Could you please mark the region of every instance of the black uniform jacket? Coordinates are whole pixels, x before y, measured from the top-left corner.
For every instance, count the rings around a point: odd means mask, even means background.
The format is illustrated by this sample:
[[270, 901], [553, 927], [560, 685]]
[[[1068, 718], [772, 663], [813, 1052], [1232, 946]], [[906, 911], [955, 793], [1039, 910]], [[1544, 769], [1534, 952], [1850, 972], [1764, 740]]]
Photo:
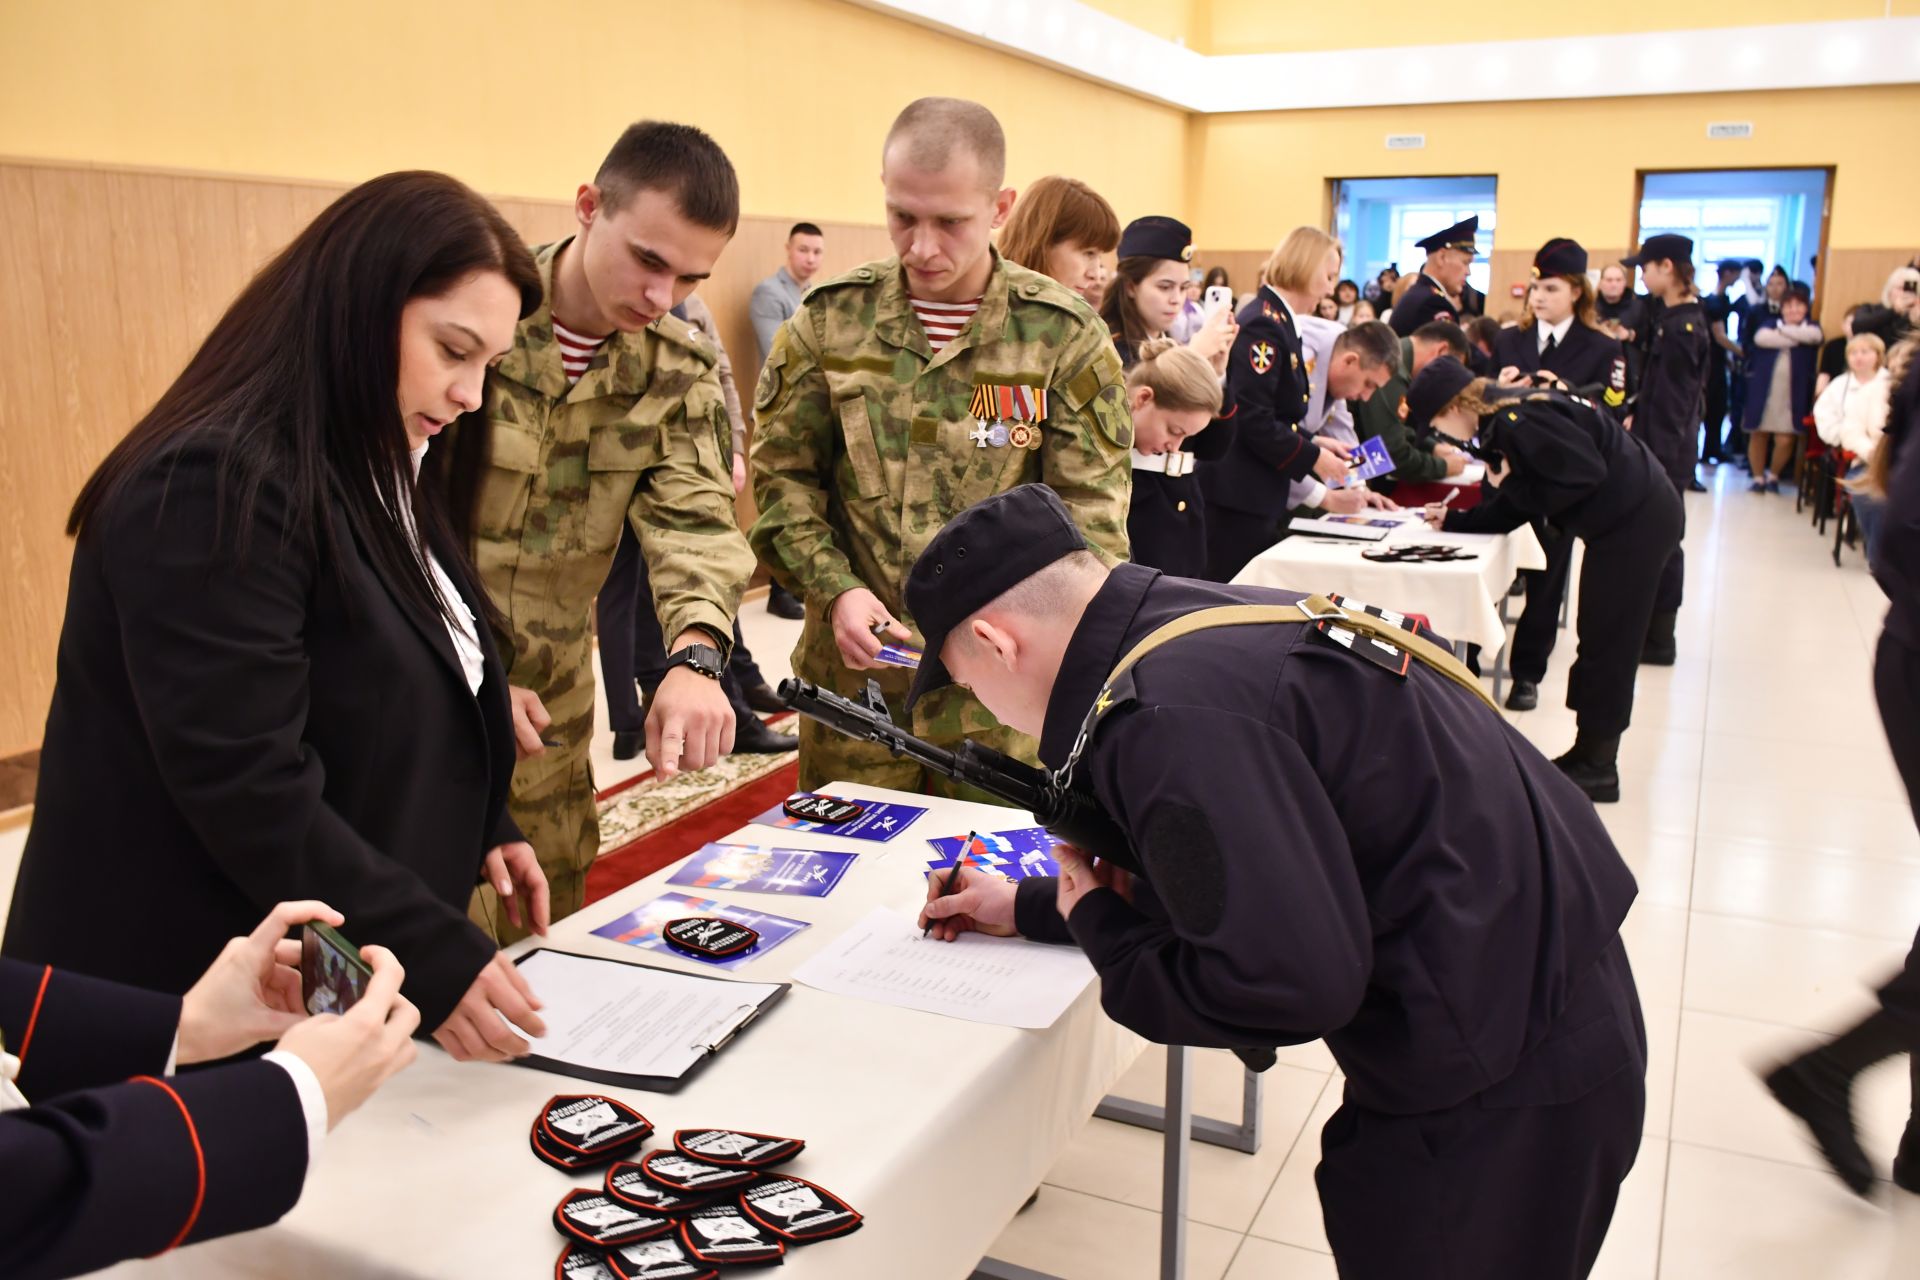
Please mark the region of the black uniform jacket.
[[1697, 432], [1704, 413], [1711, 336], [1705, 311], [1697, 299], [1662, 309], [1653, 321], [1654, 332], [1632, 412], [1635, 433], [1660, 457], [1672, 476], [1691, 473]]
[[1498, 396], [1499, 409], [1481, 420], [1479, 435], [1483, 450], [1503, 458], [1510, 472], [1496, 490], [1497, 498], [1466, 512], [1449, 512], [1445, 528], [1465, 532], [1507, 532], [1534, 518], [1544, 518], [1567, 533], [1584, 538], [1602, 537], [1633, 517], [1653, 488], [1670, 484], [1661, 465], [1644, 445], [1595, 404], [1554, 391], [1516, 389]]
[[[1175, 640], [1142, 660], [1075, 766], [1128, 835], [1145, 869], [1131, 901], [1100, 888], [1080, 901], [1069, 928], [1100, 974], [1104, 1009], [1117, 1021], [1158, 1042], [1209, 1047], [1271, 1046], [1323, 1037], [1347, 1076], [1350, 1102], [1405, 1114], [1445, 1107], [1497, 1087], [1523, 1102], [1606, 1080], [1638, 1055], [1634, 1030], [1607, 1022], [1554, 1027], [1573, 990], [1613, 942], [1636, 887], [1587, 798], [1492, 710], [1454, 682], [1416, 663], [1402, 678], [1295, 624], [1218, 628]], [[1296, 593], [1197, 583], [1122, 564], [1115, 569], [1075, 630], [1048, 708], [1039, 755], [1051, 766], [1062, 766], [1107, 675], [1131, 646], [1165, 622], [1214, 604], [1297, 602]], [[1059, 937], [1051, 880], [1028, 879], [1018, 900], [1019, 927], [1028, 936]]]
[[1895, 392], [1888, 423], [1889, 447], [1894, 450], [1887, 485], [1886, 504], [1877, 535], [1878, 549], [1871, 566], [1873, 575], [1888, 596], [1890, 606], [1885, 625], [1888, 632], [1910, 648], [1920, 650], [1920, 362], [1912, 364], [1903, 387]]
[[1573, 393], [1623, 416], [1626, 412], [1625, 402], [1629, 391], [1628, 368], [1621, 342], [1576, 320], [1568, 328], [1564, 339], [1544, 355], [1540, 351], [1540, 332], [1537, 325], [1503, 330], [1496, 342], [1492, 362], [1495, 374], [1509, 365], [1531, 375], [1543, 369], [1558, 376]]
[[1458, 306], [1434, 280], [1423, 272], [1405, 292], [1398, 303], [1391, 308], [1389, 319], [1390, 326], [1400, 337], [1406, 337], [1428, 322], [1439, 320], [1458, 322], [1461, 318]]
[[[0, 1039], [22, 1062], [19, 1084], [32, 1106], [0, 1112], [0, 1274], [15, 1280], [76, 1275], [182, 1244], [264, 1226], [282, 1217], [299, 1198], [308, 1163], [306, 1123], [296, 1088], [282, 1067], [258, 1060], [216, 1066], [160, 1080], [179, 1024], [180, 998], [0, 959]], [[72, 927], [88, 928], [81, 912]]]
[[1286, 510], [1288, 490], [1293, 482], [1310, 475], [1319, 449], [1300, 427], [1310, 401], [1309, 377], [1297, 328], [1286, 306], [1271, 287], [1265, 284], [1237, 315], [1239, 329], [1229, 358], [1225, 396], [1227, 415], [1210, 426], [1201, 438], [1223, 430], [1227, 440], [1208, 442], [1209, 447], [1225, 447], [1221, 457], [1199, 469], [1207, 503], [1242, 512], [1278, 516]]
[[1197, 468], [1216, 464], [1227, 452], [1232, 440], [1232, 422], [1216, 421], [1183, 442], [1182, 449], [1197, 469], [1180, 476], [1136, 469], [1132, 474], [1132, 496], [1127, 519], [1131, 560], [1177, 576], [1204, 577], [1206, 563], [1205, 502]]
[[[232, 495], [217, 496], [214, 446], [194, 442], [156, 460], [91, 522], [76, 545], [36, 800], [4, 940], [6, 956], [183, 994], [231, 937], [249, 933], [277, 901], [319, 898], [343, 913], [347, 938], [392, 949], [407, 969], [406, 991], [430, 1029], [442, 1023], [497, 948], [465, 913], [487, 849], [520, 836], [504, 809], [514, 758], [504, 673], [482, 622], [487, 669], [477, 698], [469, 689], [443, 620], [404, 604], [349, 533], [343, 508], [335, 508], [340, 564], [285, 530], [283, 489], [263, 485], [248, 546], [214, 550], [216, 520], [233, 527]], [[481, 595], [451, 548], [437, 552], [479, 618]]]

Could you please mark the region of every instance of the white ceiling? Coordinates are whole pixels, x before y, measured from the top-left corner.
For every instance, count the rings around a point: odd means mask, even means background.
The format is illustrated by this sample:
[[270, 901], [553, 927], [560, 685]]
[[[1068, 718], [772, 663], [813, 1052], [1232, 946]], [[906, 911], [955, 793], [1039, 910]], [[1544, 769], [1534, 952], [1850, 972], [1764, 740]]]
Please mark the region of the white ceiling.
[[1810, 88], [1920, 82], [1920, 18], [1892, 18], [1554, 39], [1226, 56], [1205, 56], [1133, 26], [1076, 0], [854, 0], [863, 5], [1152, 99], [1200, 113]]

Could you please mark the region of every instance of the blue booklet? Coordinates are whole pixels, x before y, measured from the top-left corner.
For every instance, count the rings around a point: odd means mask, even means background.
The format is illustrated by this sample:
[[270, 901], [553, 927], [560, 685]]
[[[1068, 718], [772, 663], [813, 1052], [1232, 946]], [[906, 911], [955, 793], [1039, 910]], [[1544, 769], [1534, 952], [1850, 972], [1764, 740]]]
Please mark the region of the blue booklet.
[[1340, 487], [1375, 478], [1397, 469], [1384, 441], [1376, 436], [1363, 441], [1353, 450], [1346, 479]]
[[859, 855], [851, 853], [777, 848], [768, 846], [709, 843], [691, 855], [667, 882], [704, 890], [728, 890], [821, 897], [830, 893]]
[[[592, 931], [596, 936], [725, 969], [735, 969], [810, 926], [807, 922], [764, 913], [744, 906], [669, 892]], [[697, 955], [674, 948], [661, 937], [666, 925], [677, 918], [715, 916], [752, 928], [760, 937], [756, 943], [744, 951], [720, 958]]]
[[[1040, 826], [993, 833], [974, 834], [972, 848], [965, 853], [965, 865], [984, 867], [1016, 880], [1034, 876], [1056, 876], [1060, 868], [1051, 851], [1062, 842]], [[928, 863], [931, 870], [939, 870], [954, 866], [961, 856], [967, 837], [931, 838], [929, 843], [939, 855]]]
[[[859, 840], [882, 842], [892, 839], [927, 812], [927, 808], [893, 803], [864, 800], [851, 800], [860, 810], [859, 814], [839, 824], [795, 817], [785, 812], [784, 806], [777, 806], [754, 818], [753, 823], [782, 829], [816, 832]], [[816, 795], [821, 793], [798, 793], [791, 801], [801, 795]]]

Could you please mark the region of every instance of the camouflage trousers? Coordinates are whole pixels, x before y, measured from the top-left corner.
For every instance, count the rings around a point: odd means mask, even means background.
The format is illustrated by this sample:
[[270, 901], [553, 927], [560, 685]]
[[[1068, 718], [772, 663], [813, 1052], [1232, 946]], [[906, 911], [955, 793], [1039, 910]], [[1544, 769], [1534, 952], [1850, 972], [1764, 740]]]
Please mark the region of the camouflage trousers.
[[[583, 635], [580, 641], [551, 642], [554, 678], [549, 689], [534, 688], [554, 721], [542, 737], [562, 744], [517, 764], [508, 801], [511, 814], [535, 852], [548, 881], [552, 919], [555, 923], [583, 907], [587, 872], [598, 854], [600, 829], [589, 753], [596, 687], [591, 667], [591, 644]], [[469, 915], [503, 945], [528, 935], [530, 929], [512, 926], [491, 887], [481, 886], [470, 901]]]
[[[969, 692], [955, 685], [929, 694], [918, 702], [909, 717], [901, 714], [914, 672], [898, 669], [858, 672], [846, 669], [825, 619], [815, 620], [822, 611], [811, 609], [793, 657], [793, 668], [803, 679], [848, 698], [859, 698], [870, 678], [878, 682], [897, 723], [913, 735], [945, 748], [970, 740], [1031, 764], [1037, 761], [1036, 740], [1003, 725]], [[812, 791], [836, 780], [997, 805], [1006, 802], [932, 773], [912, 761], [896, 757], [880, 746], [848, 737], [803, 717], [799, 729], [799, 786]]]

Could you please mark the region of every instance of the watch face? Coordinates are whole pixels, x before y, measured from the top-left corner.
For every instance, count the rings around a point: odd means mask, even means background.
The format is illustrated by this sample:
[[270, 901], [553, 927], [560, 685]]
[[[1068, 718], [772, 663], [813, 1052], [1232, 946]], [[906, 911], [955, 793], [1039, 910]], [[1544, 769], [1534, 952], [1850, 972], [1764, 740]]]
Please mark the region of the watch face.
[[722, 655], [719, 650], [706, 645], [690, 644], [673, 654], [673, 661], [680, 662], [703, 675], [716, 679], [721, 675], [724, 664]]

